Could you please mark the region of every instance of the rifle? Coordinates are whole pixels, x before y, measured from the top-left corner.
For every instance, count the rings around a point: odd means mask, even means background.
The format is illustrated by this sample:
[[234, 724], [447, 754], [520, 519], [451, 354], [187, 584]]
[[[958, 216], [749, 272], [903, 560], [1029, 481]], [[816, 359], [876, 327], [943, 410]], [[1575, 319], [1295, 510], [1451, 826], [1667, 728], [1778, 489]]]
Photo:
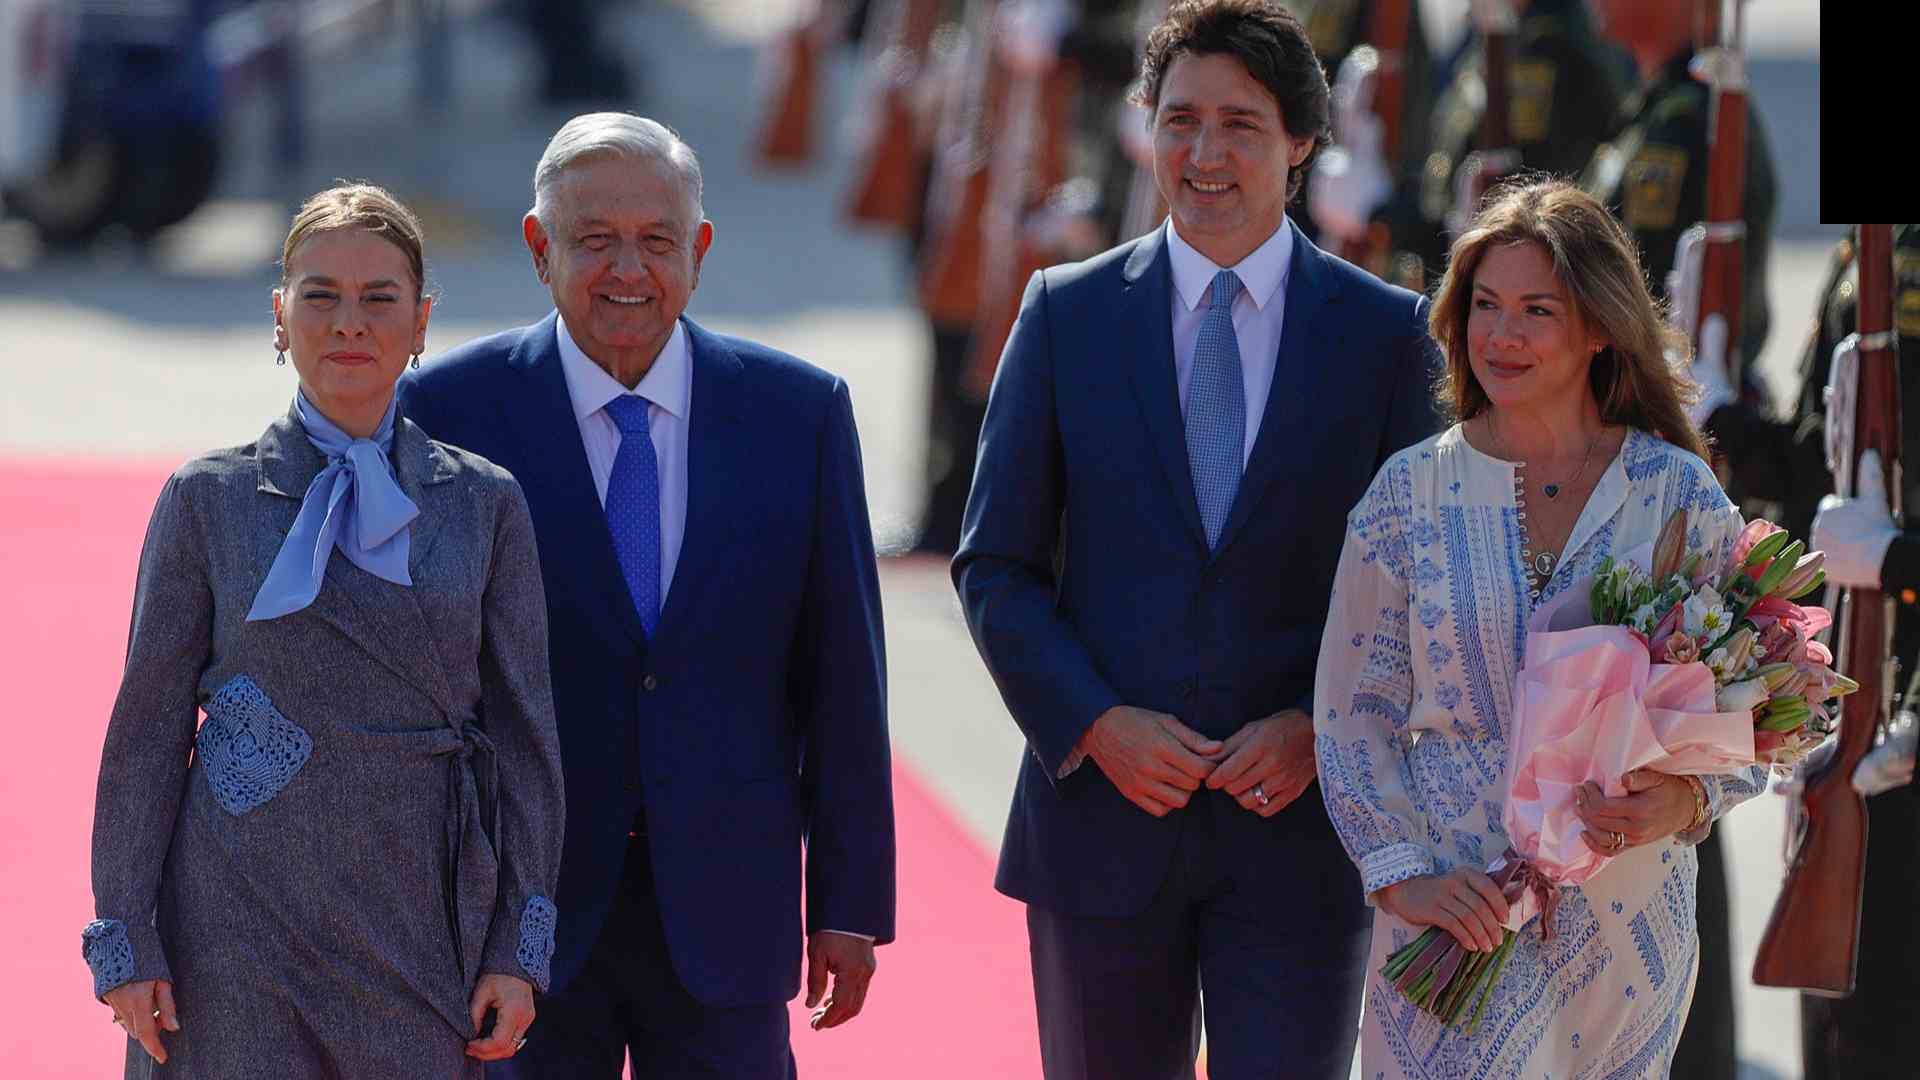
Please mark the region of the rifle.
[[1747, 80], [1743, 49], [1743, 0], [1735, 0], [1731, 36], [1721, 42], [1721, 0], [1702, 0], [1696, 11], [1696, 35], [1712, 35], [1698, 40], [1711, 46], [1699, 52], [1689, 67], [1691, 75], [1711, 88], [1705, 220], [1695, 241], [1702, 248], [1698, 316], [1692, 329], [1697, 356], [1700, 332], [1709, 315], [1722, 315], [1727, 332], [1723, 359], [1730, 383], [1737, 391], [1741, 386], [1740, 330], [1744, 289], [1744, 191], [1747, 149]]
[[[1844, 592], [1836, 665], [1861, 685], [1843, 700], [1836, 754], [1805, 779], [1800, 810], [1789, 833], [1790, 856], [1786, 879], [1759, 947], [1752, 974], [1757, 985], [1794, 988], [1824, 996], [1843, 997], [1852, 993], [1857, 969], [1868, 822], [1864, 798], [1850, 784], [1854, 770], [1871, 749], [1876, 729], [1889, 717], [1894, 678], [1890, 649], [1893, 620], [1893, 599], [1876, 589], [1850, 588]], [[1854, 371], [1838, 373], [1832, 406], [1852, 405], [1852, 445], [1842, 448], [1835, 479], [1842, 494], [1855, 490], [1860, 454], [1871, 448], [1882, 456], [1889, 505], [1898, 516], [1902, 484], [1898, 457], [1901, 444], [1897, 341], [1892, 328], [1892, 226], [1861, 224], [1859, 243], [1858, 341]], [[1832, 416], [1829, 423], [1844, 424], [1846, 417]], [[1854, 392], [1843, 391], [1850, 377]]]
[[[1148, 114], [1136, 118], [1141, 127], [1130, 133], [1122, 133], [1121, 150], [1135, 164], [1128, 187], [1126, 203], [1120, 219], [1117, 240], [1128, 240], [1144, 234], [1164, 221], [1170, 210], [1157, 185], [1153, 174], [1151, 126], [1153, 118]], [[1147, 36], [1155, 25], [1164, 18], [1170, 7], [1170, 0], [1140, 0], [1135, 14], [1138, 56], [1144, 55]]]
[[927, 156], [911, 100], [915, 85], [924, 75], [927, 58], [938, 23], [938, 0], [875, 0], [885, 4], [874, 40], [884, 42], [869, 61], [869, 77], [877, 104], [869, 107], [872, 119], [867, 141], [854, 172], [856, 178], [845, 211], [851, 221], [909, 229], [918, 223], [921, 173]]
[[934, 151], [933, 173], [927, 205], [930, 211], [921, 264], [920, 303], [934, 322], [950, 326], [971, 323], [981, 304], [982, 218], [987, 196], [990, 128], [1000, 110], [1007, 80], [998, 76], [992, 32], [998, 0], [968, 0], [963, 29], [951, 61], [963, 82], [945, 101]]
[[1471, 15], [1481, 35], [1484, 100], [1475, 150], [1463, 160], [1456, 175], [1455, 205], [1447, 226], [1456, 235], [1467, 228], [1489, 187], [1519, 166], [1521, 160], [1510, 133], [1511, 99], [1509, 84], [1517, 19], [1511, 0], [1472, 0]]
[[755, 140], [757, 162], [767, 168], [788, 168], [805, 166], [812, 157], [814, 141], [813, 121], [818, 90], [819, 68], [826, 35], [826, 4], [822, 3], [779, 35], [770, 45], [771, 72], [762, 106], [762, 121]]
[[981, 304], [970, 341], [964, 385], [976, 400], [984, 402], [1031, 275], [1050, 263], [1049, 254], [1026, 239], [1025, 220], [1030, 209], [1044, 201], [1047, 192], [1066, 178], [1065, 145], [1069, 137], [1077, 74], [1072, 64], [1056, 62], [1046, 74], [1016, 72], [1008, 89], [1006, 118], [994, 146], [982, 223]]
[[[1379, 0], [1370, 15], [1367, 44], [1358, 47], [1348, 61], [1368, 68], [1374, 85], [1370, 108], [1381, 123], [1381, 154], [1388, 169], [1397, 173], [1402, 152], [1401, 131], [1406, 90], [1405, 55], [1412, 17], [1412, 0]], [[1340, 257], [1385, 279], [1392, 251], [1391, 234], [1386, 222], [1374, 220], [1364, 237], [1341, 243]]]

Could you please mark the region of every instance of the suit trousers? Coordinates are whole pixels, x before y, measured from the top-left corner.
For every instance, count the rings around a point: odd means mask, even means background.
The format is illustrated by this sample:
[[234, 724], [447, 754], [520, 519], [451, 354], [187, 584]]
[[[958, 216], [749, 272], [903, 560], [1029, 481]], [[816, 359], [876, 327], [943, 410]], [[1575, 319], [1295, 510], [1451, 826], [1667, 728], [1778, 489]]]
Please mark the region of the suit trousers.
[[[1207, 1036], [1209, 1080], [1275, 1080], [1308, 1077], [1346, 1080], [1357, 1036], [1363, 978], [1370, 942], [1369, 923], [1330, 927], [1307, 924], [1274, 896], [1240, 887], [1236, 879], [1237, 852], [1219, 842], [1227, 815], [1249, 813], [1224, 793], [1202, 789], [1179, 814], [1183, 818], [1167, 876], [1146, 911], [1127, 918], [1084, 918], [1029, 904], [1028, 921], [1044, 1073], [1048, 1080], [1191, 1080], [1203, 1026]], [[1318, 798], [1318, 790], [1310, 786], [1301, 798]]]
[[622, 884], [584, 969], [568, 986], [537, 1001], [537, 1014], [525, 1047], [511, 1060], [489, 1066], [489, 1080], [621, 1080], [623, 1062], [630, 1054], [633, 1078], [649, 1080], [795, 1080], [797, 1073], [790, 1049], [788, 1015], [785, 1002], [729, 1008], [705, 1006], [690, 995], [674, 972], [655, 896], [650, 855], [642, 826], [627, 847]]

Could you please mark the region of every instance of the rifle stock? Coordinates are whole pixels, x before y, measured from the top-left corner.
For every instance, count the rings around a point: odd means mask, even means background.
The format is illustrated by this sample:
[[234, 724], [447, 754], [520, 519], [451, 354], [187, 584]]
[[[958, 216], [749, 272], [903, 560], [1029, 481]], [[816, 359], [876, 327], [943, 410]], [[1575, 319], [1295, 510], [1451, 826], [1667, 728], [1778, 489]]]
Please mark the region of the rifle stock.
[[812, 18], [801, 21], [783, 32], [773, 45], [774, 71], [768, 85], [768, 95], [762, 110], [763, 120], [755, 141], [757, 161], [764, 167], [785, 168], [804, 166], [812, 157], [814, 141], [814, 118], [821, 45]]
[[[1741, 0], [1734, 0], [1736, 6], [1732, 37], [1723, 45], [1716, 37], [1695, 59], [1694, 74], [1711, 87], [1707, 187], [1698, 317], [1694, 330], [1696, 355], [1700, 344], [1698, 335], [1710, 314], [1722, 315], [1728, 332], [1724, 361], [1732, 386], [1742, 386], [1740, 338], [1745, 263], [1744, 191], [1747, 148], [1747, 83], [1741, 38], [1742, 31]], [[1718, 33], [1720, 0], [1701, 0], [1696, 25], [1705, 33]]]
[[914, 86], [925, 74], [926, 60], [938, 19], [937, 0], [891, 0], [885, 14], [888, 20], [886, 43], [870, 63], [870, 76], [876, 84], [874, 107], [877, 117], [854, 172], [856, 177], [846, 208], [846, 216], [854, 222], [910, 229], [919, 222], [921, 176], [928, 155], [917, 127], [911, 102]]
[[[1797, 988], [1824, 996], [1845, 996], [1853, 992], [1860, 940], [1861, 900], [1868, 835], [1865, 799], [1851, 787], [1852, 773], [1871, 748], [1876, 729], [1886, 718], [1892, 688], [1889, 655], [1893, 619], [1891, 599], [1876, 589], [1852, 588], [1845, 592], [1836, 666], [1858, 682], [1860, 688], [1843, 700], [1837, 751], [1824, 768], [1807, 778], [1804, 786], [1805, 830], [1790, 858], [1786, 879], [1759, 947], [1752, 976], [1758, 985]], [[1860, 226], [1858, 323], [1860, 334], [1853, 453], [1845, 468], [1857, 474], [1859, 454], [1871, 448], [1885, 461], [1888, 504], [1899, 511], [1900, 386], [1892, 326], [1891, 225]]]

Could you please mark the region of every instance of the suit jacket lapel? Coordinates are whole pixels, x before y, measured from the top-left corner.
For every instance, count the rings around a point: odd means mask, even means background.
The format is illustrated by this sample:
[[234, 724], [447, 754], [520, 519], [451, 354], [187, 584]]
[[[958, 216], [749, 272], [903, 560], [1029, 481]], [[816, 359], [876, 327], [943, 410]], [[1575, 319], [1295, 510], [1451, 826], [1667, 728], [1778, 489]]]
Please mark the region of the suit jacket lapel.
[[657, 638], [684, 636], [688, 623], [699, 611], [697, 599], [709, 577], [718, 570], [723, 538], [730, 532], [730, 477], [749, 475], [753, 469], [752, 448], [740, 420], [742, 362], [724, 343], [689, 319], [683, 318], [691, 355], [692, 377], [688, 434], [686, 518], [680, 552], [657, 628]]
[[1303, 447], [1314, 446], [1313, 432], [1319, 425], [1320, 412], [1310, 407], [1339, 366], [1325, 358], [1321, 340], [1328, 329], [1339, 322], [1326, 310], [1339, 299], [1324, 253], [1314, 246], [1289, 219], [1286, 226], [1294, 231], [1293, 250], [1286, 289], [1282, 333], [1273, 376], [1258, 433], [1217, 550], [1224, 552], [1243, 528], [1276, 477], [1303, 464], [1296, 458]]
[[624, 636], [636, 646], [645, 646], [646, 636], [625, 584], [586, 455], [559, 355], [556, 312], [530, 329], [507, 362], [526, 379], [526, 393], [521, 399], [502, 403], [502, 411], [521, 450], [515, 473], [531, 499], [537, 490], [554, 526], [543, 531], [542, 541], [570, 540], [564, 551], [546, 551], [542, 558], [554, 578], [568, 580], [578, 605], [608, 637]]
[[1120, 307], [1125, 313], [1119, 341], [1131, 343], [1129, 364], [1134, 391], [1150, 437], [1166, 474], [1177, 508], [1195, 541], [1205, 550], [1206, 540], [1192, 483], [1176, 376], [1171, 321], [1171, 273], [1164, 227], [1140, 239], [1122, 270], [1126, 300]]
[[[335, 627], [347, 639], [409, 684], [416, 686], [443, 710], [452, 710], [452, 695], [434, 633], [414, 594], [439, 526], [447, 513], [426, 491], [450, 476], [450, 463], [441, 460], [419, 428], [403, 422], [396, 431], [393, 457], [401, 487], [421, 510], [410, 537], [409, 568], [414, 587], [394, 585], [360, 569], [337, 551], [330, 554], [322, 587], [306, 611]], [[327, 463], [308, 438], [292, 411], [269, 428], [257, 443], [261, 521], [255, 540], [256, 590], [281, 548], [312, 480]]]

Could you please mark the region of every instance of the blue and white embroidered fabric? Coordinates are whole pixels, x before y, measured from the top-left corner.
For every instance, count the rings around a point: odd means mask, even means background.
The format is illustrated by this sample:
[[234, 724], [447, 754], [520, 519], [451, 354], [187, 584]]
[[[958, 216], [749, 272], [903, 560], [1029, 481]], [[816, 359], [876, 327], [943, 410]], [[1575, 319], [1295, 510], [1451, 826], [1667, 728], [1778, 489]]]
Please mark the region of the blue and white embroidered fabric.
[[[1483, 866], [1507, 844], [1501, 820], [1512, 687], [1522, 660], [1531, 592], [1522, 567], [1514, 466], [1472, 448], [1457, 426], [1391, 458], [1351, 514], [1319, 658], [1314, 709], [1320, 786], [1330, 817], [1369, 893], [1415, 876]], [[1362, 1073], [1369, 1078], [1664, 1077], [1691, 993], [1697, 944], [1694, 917], [1696, 856], [1690, 847], [1662, 842], [1632, 848], [1584, 887], [1563, 890], [1552, 941], [1542, 942], [1535, 924], [1522, 933], [1474, 1035], [1450, 1028], [1409, 1005], [1376, 974], [1388, 955], [1418, 931], [1382, 912], [1375, 917], [1361, 1045]], [[1671, 509], [1692, 511], [1691, 548], [1725, 554], [1742, 526], [1736, 511], [1698, 457], [1634, 430], [1603, 474], [1570, 536], [1560, 566], [1540, 594], [1543, 602], [1594, 570], [1602, 558], [1651, 544]], [[1707, 781], [1717, 815], [1760, 790], [1760, 769]]]
[[526, 972], [537, 988], [543, 992], [547, 989], [550, 977], [550, 960], [555, 947], [555, 932], [557, 924], [557, 908], [546, 896], [536, 895], [529, 898], [524, 908], [520, 926], [516, 960]]
[[241, 815], [268, 801], [293, 779], [310, 757], [313, 745], [308, 733], [285, 717], [251, 678], [243, 674], [234, 676], [214, 693], [204, 707], [207, 716], [196, 738], [196, 755], [216, 800], [229, 814]]
[[125, 924], [116, 918], [89, 922], [83, 929], [82, 954], [93, 975], [94, 995], [98, 998], [108, 991], [132, 980], [135, 972], [133, 951]]

